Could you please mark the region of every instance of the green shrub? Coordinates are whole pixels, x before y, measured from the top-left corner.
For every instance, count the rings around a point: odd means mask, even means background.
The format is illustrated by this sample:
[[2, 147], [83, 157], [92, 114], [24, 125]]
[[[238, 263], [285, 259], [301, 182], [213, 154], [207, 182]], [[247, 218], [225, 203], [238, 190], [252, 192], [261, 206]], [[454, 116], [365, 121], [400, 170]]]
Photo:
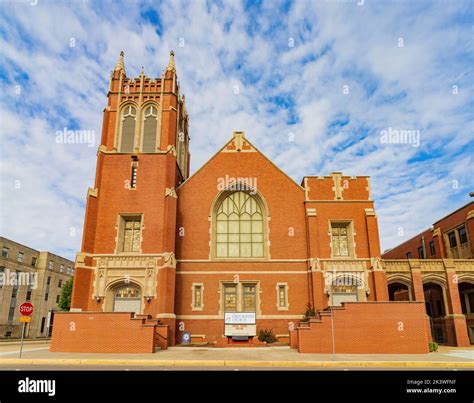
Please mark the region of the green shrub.
[[308, 322], [310, 319], [311, 318], [316, 316], [316, 312], [315, 310], [310, 303], [307, 303], [307, 307], [306, 311], [304, 315], [305, 316], [302, 322]]
[[258, 340], [262, 342], [273, 343], [277, 341], [277, 339], [275, 335], [274, 334], [272, 329], [260, 329], [258, 337]]
[[433, 342], [429, 342], [429, 352], [433, 352], [438, 350], [438, 345], [437, 343], [432, 341]]

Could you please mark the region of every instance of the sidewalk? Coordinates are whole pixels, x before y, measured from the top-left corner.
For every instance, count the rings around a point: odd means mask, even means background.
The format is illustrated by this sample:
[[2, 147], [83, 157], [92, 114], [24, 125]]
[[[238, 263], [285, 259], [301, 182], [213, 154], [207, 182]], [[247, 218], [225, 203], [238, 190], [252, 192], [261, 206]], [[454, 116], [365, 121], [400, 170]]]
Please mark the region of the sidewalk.
[[8, 351], [4, 348], [0, 349], [0, 366], [11, 365], [113, 365], [158, 366], [177, 366], [248, 367], [386, 367], [415, 368], [426, 367], [451, 369], [456, 368], [474, 369], [474, 347], [461, 348], [447, 347], [440, 347], [438, 352], [427, 354], [402, 355], [344, 354], [300, 354], [288, 347], [223, 348], [188, 347], [174, 347], [152, 354], [103, 354], [81, 353], [54, 353], [50, 352], [47, 344], [41, 346], [35, 345], [24, 346], [23, 357], [19, 360], [18, 355], [19, 346], [9, 346]]

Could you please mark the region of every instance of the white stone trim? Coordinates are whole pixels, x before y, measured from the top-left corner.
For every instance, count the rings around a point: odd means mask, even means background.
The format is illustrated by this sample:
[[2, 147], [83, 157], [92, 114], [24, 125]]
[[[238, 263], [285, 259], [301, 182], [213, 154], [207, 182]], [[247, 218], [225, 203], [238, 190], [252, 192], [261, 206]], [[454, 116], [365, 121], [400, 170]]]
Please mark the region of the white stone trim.
[[[282, 311], [288, 311], [290, 306], [288, 298], [289, 294], [289, 288], [288, 283], [284, 282], [278, 282], [276, 285], [276, 290], [277, 294], [276, 303], [277, 310]], [[279, 290], [282, 285], [284, 287], [285, 295], [285, 306], [281, 306], [280, 303], [280, 295]]]
[[[202, 283], [193, 283], [191, 287], [192, 296], [191, 309], [193, 311], [202, 311], [204, 308], [204, 284]], [[195, 304], [195, 289], [197, 286], [201, 287], [201, 304], [198, 308]]]

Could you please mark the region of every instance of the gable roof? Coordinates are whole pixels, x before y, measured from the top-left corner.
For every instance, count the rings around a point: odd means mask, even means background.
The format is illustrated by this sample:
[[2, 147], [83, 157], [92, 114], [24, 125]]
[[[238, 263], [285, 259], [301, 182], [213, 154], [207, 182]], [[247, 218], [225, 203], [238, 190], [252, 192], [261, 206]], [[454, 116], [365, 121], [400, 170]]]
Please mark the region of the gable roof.
[[296, 186], [301, 190], [304, 191], [304, 187], [300, 185], [281, 169], [246, 138], [244, 132], [233, 132], [232, 138], [222, 147], [205, 163], [196, 171], [183, 182], [178, 186], [178, 190], [194, 177], [202, 170], [218, 155], [223, 152], [256, 152], [260, 155], [279, 171], [287, 178]]

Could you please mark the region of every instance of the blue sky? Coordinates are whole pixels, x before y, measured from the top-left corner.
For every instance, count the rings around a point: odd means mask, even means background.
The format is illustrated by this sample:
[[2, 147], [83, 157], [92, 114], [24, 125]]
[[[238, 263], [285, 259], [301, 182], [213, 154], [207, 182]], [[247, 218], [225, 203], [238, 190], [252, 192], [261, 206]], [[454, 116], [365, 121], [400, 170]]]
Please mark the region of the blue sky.
[[[350, 175], [371, 175], [383, 249], [391, 248], [431, 225], [437, 219], [469, 201], [468, 193], [474, 190], [473, 80], [474, 48], [473, 34], [474, 14], [473, 1], [217, 1], [115, 2], [99, 1], [56, 2], [52, 1], [0, 2], [0, 109], [1, 163], [0, 234], [25, 244], [72, 258], [80, 248], [86, 190], [93, 184], [96, 154], [109, 75], [123, 49], [128, 77], [137, 77], [143, 64], [147, 76], [159, 77], [167, 64], [169, 49], [175, 50], [178, 78], [186, 97], [190, 121], [192, 172], [197, 169], [238, 130], [244, 130], [249, 139], [299, 183], [304, 175], [326, 175], [335, 170]], [[57, 144], [56, 133], [64, 129], [94, 131], [96, 144]], [[406, 130], [413, 136], [406, 143], [382, 142], [383, 132]]]

